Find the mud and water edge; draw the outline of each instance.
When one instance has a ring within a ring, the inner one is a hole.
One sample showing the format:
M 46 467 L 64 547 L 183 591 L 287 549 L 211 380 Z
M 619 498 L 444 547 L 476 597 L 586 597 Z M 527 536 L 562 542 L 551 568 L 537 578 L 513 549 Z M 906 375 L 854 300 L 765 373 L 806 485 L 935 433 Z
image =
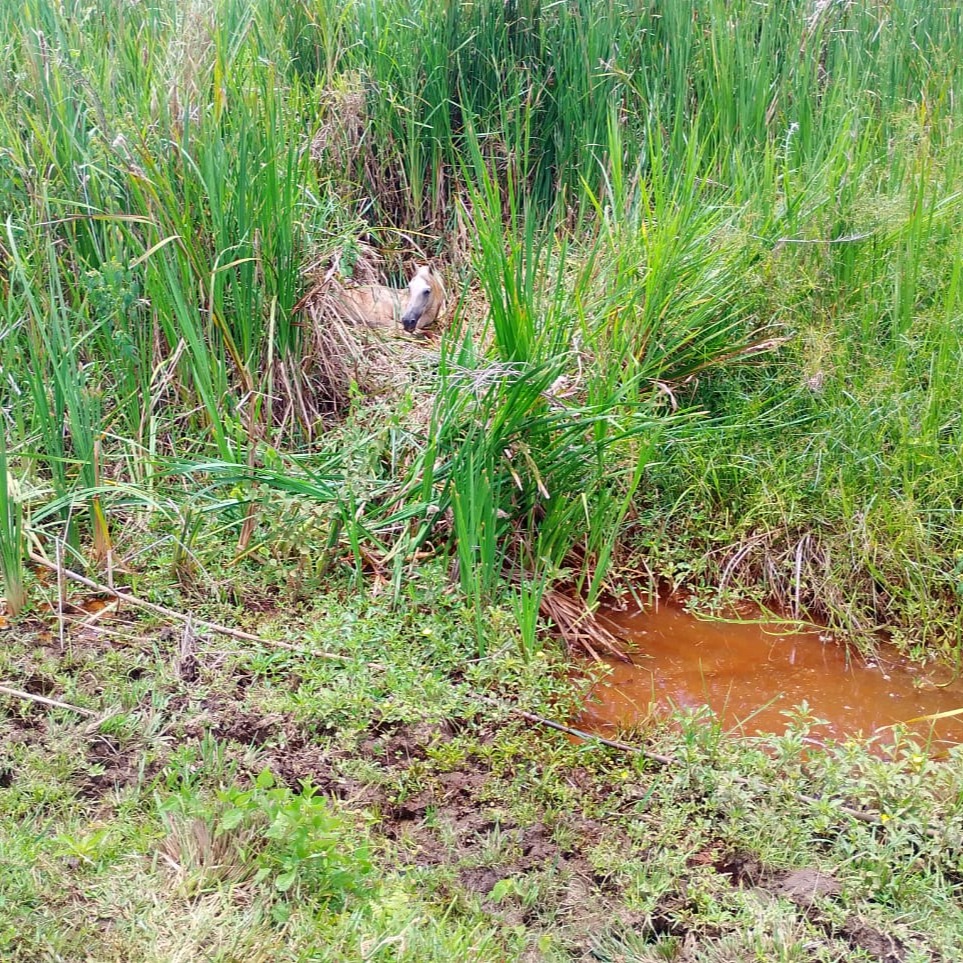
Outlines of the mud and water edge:
M 861 737 L 881 749 L 893 741 L 895 728 L 901 724 L 934 755 L 963 742 L 963 715 L 932 718 L 963 707 L 963 681 L 950 665 L 912 663 L 883 641 L 868 659 L 827 631 L 814 628 L 800 630 L 793 622 L 768 620 L 759 611 L 743 605 L 713 619 L 698 617 L 678 599 L 662 599 L 644 608 L 608 609 L 601 613 L 607 626 L 624 642 L 629 661 L 605 658 L 606 673 L 589 687 L 576 726 L 603 736 L 642 725 L 654 716 L 707 706 L 724 730 L 736 736 L 783 733 L 793 717 L 801 718 L 800 705 L 811 720 L 808 737 L 815 745 Z

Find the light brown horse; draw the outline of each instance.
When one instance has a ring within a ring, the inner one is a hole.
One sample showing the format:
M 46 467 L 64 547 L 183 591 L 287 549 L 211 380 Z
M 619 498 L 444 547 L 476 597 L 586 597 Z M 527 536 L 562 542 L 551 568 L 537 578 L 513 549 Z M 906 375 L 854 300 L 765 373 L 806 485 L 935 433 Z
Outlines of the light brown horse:
M 337 297 L 347 318 L 358 323 L 397 333 L 401 328 L 405 333 L 421 336 L 445 313 L 447 306 L 445 290 L 437 273 L 430 266 L 424 265 L 418 268 L 406 289 L 397 289 L 381 285 L 369 285 L 341 289 Z

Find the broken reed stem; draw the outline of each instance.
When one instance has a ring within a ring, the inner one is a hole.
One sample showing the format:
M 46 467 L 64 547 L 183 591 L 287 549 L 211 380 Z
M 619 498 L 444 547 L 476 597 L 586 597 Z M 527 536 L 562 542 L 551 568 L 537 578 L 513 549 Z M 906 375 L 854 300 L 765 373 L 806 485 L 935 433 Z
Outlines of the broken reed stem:
M 109 586 L 97 582 L 64 567 L 56 565 L 36 554 L 29 553 L 31 561 L 69 579 L 101 593 L 106 594 L 131 605 L 180 622 L 188 622 L 194 626 L 234 638 L 316 657 L 343 662 L 352 662 L 351 657 L 341 654 L 309 649 L 280 641 L 267 639 L 250 633 L 181 613 Z
M 645 758 L 664 766 L 677 765 L 677 760 L 671 757 L 600 736 L 594 735 L 586 732 L 528 712 L 502 705 L 501 707 L 526 720 L 576 737 L 586 741 L 593 741 L 622 752 L 637 754 L 641 755 Z
M 3 695 L 52 707 L 64 709 L 89 718 L 98 718 L 100 714 L 90 710 L 10 687 L 0 684 L 0 695 Z

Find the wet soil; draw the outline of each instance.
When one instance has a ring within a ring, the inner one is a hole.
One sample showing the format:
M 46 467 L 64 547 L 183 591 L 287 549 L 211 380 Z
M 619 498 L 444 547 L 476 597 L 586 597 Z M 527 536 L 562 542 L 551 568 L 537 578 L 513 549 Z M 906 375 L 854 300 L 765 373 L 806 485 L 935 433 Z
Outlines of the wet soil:
M 608 660 L 609 673 L 591 688 L 578 724 L 599 734 L 638 725 L 657 712 L 708 705 L 732 734 L 781 733 L 786 729 L 787 713 L 804 703 L 821 723 L 813 726 L 811 736 L 817 743 L 854 736 L 874 737 L 882 745 L 892 738 L 891 726 L 963 707 L 963 681 L 953 681 L 951 671 L 938 666 L 921 667 L 901 658 L 891 647 L 881 646 L 877 659 L 866 661 L 825 632 L 787 632 L 786 626 L 751 620 L 751 613 L 733 613 L 733 620 L 710 621 L 697 618 L 675 602 L 665 602 L 644 611 L 605 612 L 606 619 L 628 644 L 631 663 Z M 954 718 L 910 722 L 910 729 L 934 751 L 963 741 L 963 715 Z
M 847 916 L 840 922 L 831 920 L 825 910 L 842 891 L 840 884 L 833 876 L 810 868 L 787 870 L 770 869 L 749 854 L 736 852 L 716 862 L 714 869 L 729 877 L 733 886 L 750 890 L 762 898 L 783 898 L 795 905 L 807 919 L 831 938 L 842 941 L 855 951 L 862 951 L 867 957 L 887 963 L 903 963 L 908 954 L 908 946 L 895 936 L 885 933 L 854 916 Z
M 251 679 L 238 672 L 220 692 L 198 684 L 197 665 L 175 638 L 160 634 L 143 646 L 165 652 L 177 670 L 159 685 L 166 691 L 160 749 L 145 757 L 143 741 L 83 730 L 74 781 L 79 805 L 109 807 L 117 792 L 151 786 L 165 766 L 165 752 L 186 742 L 216 737 L 235 764 L 238 778 L 255 777 L 265 766 L 294 790 L 305 782 L 365 813 L 373 835 L 380 838 L 388 861 L 406 873 L 433 872 L 438 896 L 454 905 L 471 900 L 509 927 L 524 926 L 560 934 L 572 959 L 597 960 L 602 937 L 613 946 L 623 933 L 628 941 L 656 944 L 670 936 L 689 948 L 725 936 L 726 926 L 709 924 L 684 887 L 662 894 L 646 912 L 639 909 L 616 865 L 599 859 L 599 846 L 617 832 L 620 811 L 643 812 L 649 792 L 644 784 L 629 785 L 577 766 L 566 770 L 563 781 L 576 790 L 585 808 L 516 807 L 520 775 L 512 770 L 494 771 L 485 747 L 506 738 L 510 743 L 522 736 L 523 726 L 487 718 L 480 710 L 463 717 L 408 723 L 374 719 L 360 736 L 307 727 L 283 712 L 265 712 L 246 699 Z M 748 854 L 729 852 L 721 839 L 717 849 L 691 857 L 693 874 L 711 873 L 724 890 L 730 886 L 749 891 L 755 899 L 788 901 L 827 947 L 848 947 L 866 959 L 900 963 L 908 956 L 905 943 L 857 919 L 832 911 L 841 888 L 832 877 L 813 869 L 775 870 Z M 47 709 L 33 704 L 1 704 L 0 725 L 7 743 L 47 743 Z M 95 670 L 75 653 L 44 648 L 44 658 L 67 669 Z M 27 682 L 39 691 L 57 691 L 52 678 L 39 672 Z M 0 791 L 19 778 L 14 766 L 0 764 Z M 522 896 L 537 891 L 537 902 Z
M 377 830 L 401 870 L 447 870 L 449 882 L 440 885 L 439 896 L 456 901 L 473 898 L 507 926 L 551 927 L 563 937 L 573 960 L 596 960 L 600 937 L 616 942 L 621 934 L 654 945 L 671 936 L 692 948 L 725 935 L 725 927 L 706 926 L 691 898 L 684 891 L 664 893 L 652 911 L 644 912 L 629 906 L 617 871 L 601 869 L 591 853 L 612 829 L 603 822 L 570 811 L 519 823 L 504 803 L 511 786 L 485 760 L 469 752 L 449 771 L 431 766 L 436 751 L 455 742 L 464 729 L 477 731 L 479 719 L 455 719 L 413 724 L 374 722 L 352 751 L 324 746 L 328 737 L 310 737 L 284 714 L 260 715 L 216 696 L 181 731 L 191 739 L 208 730 L 230 743 L 259 748 L 258 765 L 266 764 L 293 789 L 306 780 L 330 795 L 378 814 Z M 845 947 L 879 963 L 903 963 L 910 950 L 902 940 L 850 915 L 839 919 L 832 906 L 843 890 L 833 876 L 810 868 L 781 870 L 769 867 L 749 853 L 726 852 L 723 843 L 721 851 L 692 857 L 691 866 L 709 868 L 734 888 L 748 890 L 758 901 L 786 900 L 822 935 L 826 946 Z M 372 764 L 390 777 L 380 784 L 345 776 L 344 766 L 360 759 Z M 618 793 L 586 771 L 573 770 L 568 777 L 590 797 Z M 538 888 L 540 900 L 534 907 L 519 896 L 530 887 Z M 914 946 L 933 962 L 941 958 L 919 941 Z
M 616 868 L 602 869 L 592 853 L 613 830 L 606 822 L 574 812 L 553 812 L 520 823 L 505 802 L 513 793 L 510 776 L 495 772 L 478 752 L 456 752 L 457 764 L 447 768 L 438 762 L 439 750 L 457 747 L 461 733 L 468 732 L 483 743 L 500 735 L 483 719 L 471 717 L 410 724 L 375 720 L 352 748 L 334 748 L 336 733 L 306 734 L 291 718 L 279 713 L 261 715 L 227 698 L 210 697 L 177 734 L 198 739 L 206 730 L 237 746 L 258 748 L 257 766 L 266 765 L 293 789 L 306 780 L 328 794 L 377 816 L 376 829 L 400 870 L 446 870 L 449 882 L 440 886 L 439 895 L 454 901 L 473 899 L 507 926 L 550 927 L 563 936 L 572 959 L 596 960 L 600 937 L 616 942 L 621 934 L 653 945 L 670 936 L 691 947 L 725 936 L 726 927 L 708 927 L 690 896 L 682 890 L 666 892 L 649 912 L 631 907 Z M 861 959 L 903 963 L 912 949 L 937 962 L 942 958 L 918 939 L 912 946 L 852 915 L 841 915 L 834 908 L 843 888 L 832 875 L 807 867 L 789 870 L 771 868 L 750 853 L 728 851 L 721 840 L 718 847 L 689 859 L 694 872 L 709 868 L 732 888 L 747 890 L 757 901 L 786 900 L 821 934 L 825 945 L 859 953 Z M 636 794 L 624 785 L 610 785 L 588 770 L 572 769 L 567 780 L 580 789 L 587 804 L 605 799 L 616 809 L 647 794 L 642 786 Z M 361 780 L 345 772 L 362 759 L 385 777 Z M 534 907 L 519 895 L 536 886 L 541 897 Z

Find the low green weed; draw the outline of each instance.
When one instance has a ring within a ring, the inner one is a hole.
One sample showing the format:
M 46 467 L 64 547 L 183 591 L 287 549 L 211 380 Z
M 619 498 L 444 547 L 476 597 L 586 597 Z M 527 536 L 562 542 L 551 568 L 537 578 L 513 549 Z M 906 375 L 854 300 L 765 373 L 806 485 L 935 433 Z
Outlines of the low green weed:
M 297 792 L 278 784 L 270 770 L 263 770 L 249 790 L 233 786 L 218 792 L 216 809 L 210 812 L 203 804 L 198 812 L 197 803 L 191 795 L 178 794 L 166 807 L 171 818 L 190 816 L 212 822 L 213 838 L 208 848 L 221 853 L 216 878 L 223 878 L 224 869 L 233 863 L 232 883 L 269 884 L 282 901 L 274 910 L 276 918 L 283 919 L 288 914 L 287 902 L 305 900 L 337 910 L 343 907 L 349 898 L 366 894 L 370 887 L 371 862 L 366 847 L 325 798 L 306 782 Z M 202 871 L 195 885 L 207 886 L 206 879 L 214 880 Z M 177 838 L 185 839 L 182 823 Z M 203 859 L 197 868 L 204 870 Z

